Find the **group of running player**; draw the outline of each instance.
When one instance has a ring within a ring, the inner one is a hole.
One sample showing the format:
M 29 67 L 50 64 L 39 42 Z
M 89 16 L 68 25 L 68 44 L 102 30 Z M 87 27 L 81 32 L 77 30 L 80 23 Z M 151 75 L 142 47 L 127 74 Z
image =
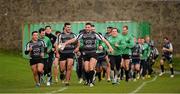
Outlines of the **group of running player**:
M 141 78 L 143 79 L 151 77 L 153 71 L 152 67 L 158 57 L 159 53 L 155 46 L 153 41 L 147 36 L 144 38 L 135 38 L 132 34 L 128 32 L 128 26 L 124 25 L 121 32 L 115 27 L 107 27 L 107 31 L 104 36 L 99 32 L 97 32 L 94 25 L 90 23 L 85 23 L 85 28 L 79 31 L 77 35 L 71 31 L 71 23 L 65 23 L 62 32 L 57 31 L 56 36 L 52 34 L 51 26 L 47 26 L 44 28 L 40 28 L 39 31 L 32 31 L 32 40 L 28 42 L 25 48 L 25 54 L 29 54 L 30 58 L 30 63 L 36 85 L 36 86 L 40 87 L 40 83 L 46 83 L 47 86 L 50 86 L 52 83 L 52 74 L 51 69 L 53 63 L 54 65 L 54 78 L 55 82 L 58 82 L 58 67 L 60 72 L 60 79 L 67 87 L 70 83 L 70 80 L 73 67 L 75 61 L 77 62 L 76 69 L 77 75 L 79 79 L 79 83 L 82 83 L 84 80 L 84 84 L 93 87 L 95 83 L 96 77 L 97 75 L 100 82 L 105 75 L 108 82 L 112 82 L 112 84 L 119 84 L 121 80 L 125 79 L 125 81 L 133 80 L 135 81 Z M 161 72 L 160 72 L 159 76 L 161 76 L 165 73 L 164 70 L 164 62 L 166 59 L 169 63 L 171 73 L 171 77 L 174 77 L 174 74 L 172 64 L 172 56 L 173 48 L 171 43 L 166 36 L 164 39 L 164 44 L 162 48 L 162 58 L 160 61 Z

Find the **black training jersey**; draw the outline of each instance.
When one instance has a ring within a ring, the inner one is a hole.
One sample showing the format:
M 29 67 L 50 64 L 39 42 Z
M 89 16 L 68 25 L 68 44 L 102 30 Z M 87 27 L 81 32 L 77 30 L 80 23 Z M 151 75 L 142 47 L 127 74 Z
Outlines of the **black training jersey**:
M 146 42 L 149 46 L 150 47 L 154 47 L 155 45 L 154 41 L 152 40 L 151 39 L 148 43 Z
M 25 48 L 25 52 L 26 56 L 28 53 L 30 57 L 32 59 L 37 59 L 42 58 L 41 53 L 45 52 L 44 51 L 44 47 L 46 47 L 44 41 L 38 39 L 36 42 L 33 42 L 32 40 L 27 43 Z M 32 49 L 32 50 L 30 53 L 29 50 L 31 47 Z
M 53 48 L 55 48 L 54 45 L 54 44 L 56 40 L 56 36 L 51 33 L 50 34 L 46 34 L 46 35 L 51 41 Z
M 159 52 L 156 47 L 151 47 L 150 57 L 148 58 L 153 59 L 155 59 L 159 54 Z
M 110 33 L 106 32 L 108 33 L 105 33 L 104 38 L 107 39 L 109 39 L 107 38 L 111 36 Z
M 66 41 L 76 37 L 76 34 L 72 33 L 73 32 L 66 34 L 68 33 L 64 33 L 64 32 L 60 34 L 57 38 L 56 44 L 65 43 Z M 73 52 L 77 45 L 77 42 L 74 43 L 72 43 L 65 46 L 67 47 L 63 48 L 65 49 L 59 52 L 63 53 L 73 53 Z
M 166 43 L 162 46 L 165 48 L 169 49 L 173 49 L 173 47 L 171 43 L 169 42 L 167 43 Z M 163 55 L 168 56 L 172 56 L 172 52 L 167 51 L 163 51 Z
M 98 41 L 96 40 L 101 40 L 105 37 L 103 37 L 99 34 L 95 32 L 85 32 L 87 31 L 80 33 L 76 38 L 76 40 L 83 40 L 81 41 L 83 45 L 82 46 L 82 52 L 87 53 L 89 53 L 96 52 L 97 46 L 96 42 Z
M 132 49 L 132 59 L 140 59 L 141 47 L 137 42 Z

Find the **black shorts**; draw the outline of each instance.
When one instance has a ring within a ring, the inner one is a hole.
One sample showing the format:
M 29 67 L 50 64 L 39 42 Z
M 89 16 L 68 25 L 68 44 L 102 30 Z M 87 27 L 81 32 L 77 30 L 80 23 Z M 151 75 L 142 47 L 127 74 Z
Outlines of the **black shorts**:
M 132 59 L 132 63 L 133 65 L 140 64 L 140 59 Z
M 97 61 L 101 62 L 106 61 L 105 56 L 106 58 L 106 54 L 104 53 L 97 53 Z
M 109 55 L 110 62 L 111 68 L 111 70 L 114 70 L 115 66 L 118 71 L 120 69 L 121 61 L 121 55 L 113 56 L 115 55 Z
M 130 59 L 130 55 L 126 54 L 122 54 L 122 58 L 125 59 Z
M 74 57 L 74 53 L 60 53 L 60 57 L 59 61 L 63 61 L 68 59 L 69 58 L 73 59 Z
M 162 58 L 165 62 L 167 60 L 170 65 L 172 62 L 172 57 L 170 56 L 162 55 Z
M 29 63 L 30 61 L 30 66 L 34 65 L 35 64 L 41 63 L 44 64 L 43 61 L 43 59 L 39 58 L 41 59 L 30 59 Z
M 97 62 L 96 65 L 96 67 L 100 68 L 101 67 L 103 62 Z
M 97 55 L 98 57 L 97 53 L 88 53 L 84 55 L 83 56 L 83 60 L 86 61 L 90 61 L 91 58 L 93 58 L 97 60 Z
M 48 62 L 48 58 L 43 58 L 42 61 L 44 65 L 47 65 Z

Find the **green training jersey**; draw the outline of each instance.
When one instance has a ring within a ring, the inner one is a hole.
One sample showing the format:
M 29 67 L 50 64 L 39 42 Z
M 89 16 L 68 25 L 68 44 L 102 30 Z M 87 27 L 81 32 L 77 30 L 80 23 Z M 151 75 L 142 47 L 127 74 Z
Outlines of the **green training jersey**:
M 145 43 L 141 45 L 142 47 L 142 51 L 140 57 L 141 60 L 147 60 L 150 54 L 150 48 L 148 44 L 146 43 Z
M 131 48 L 133 48 L 134 44 L 134 39 L 132 35 L 128 33 L 128 34 L 125 35 L 121 34 L 120 35 L 120 40 L 121 38 L 120 45 L 122 47 L 120 47 L 122 51 L 122 54 L 126 54 L 131 55 Z
M 122 54 L 121 41 L 122 40 L 120 36 L 120 35 L 115 36 L 117 37 L 109 36 L 107 40 L 108 40 L 108 41 L 112 47 L 114 51 L 111 53 L 107 53 L 110 55 L 121 55 Z M 118 46 L 115 46 L 116 43 Z
M 52 48 L 52 44 L 49 38 L 45 36 L 43 38 L 39 38 L 44 41 L 46 45 L 44 49 L 45 49 L 44 52 L 44 58 L 48 58 L 49 57 L 48 53 L 51 52 Z

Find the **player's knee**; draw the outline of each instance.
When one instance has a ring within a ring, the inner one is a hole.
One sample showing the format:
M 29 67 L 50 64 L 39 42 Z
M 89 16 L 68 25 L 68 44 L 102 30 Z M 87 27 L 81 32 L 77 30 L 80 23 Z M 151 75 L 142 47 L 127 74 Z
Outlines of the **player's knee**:
M 43 73 L 43 68 L 38 68 L 38 72 L 41 73 Z
M 161 66 L 162 64 L 163 66 L 164 61 L 162 58 L 160 61 Z
M 107 67 L 110 67 L 110 63 L 107 63 Z
M 85 66 L 84 69 L 87 73 L 89 70 L 89 68 Z
M 66 70 L 63 68 L 59 70 L 62 72 L 64 72 Z
M 126 65 L 125 70 L 129 70 L 129 66 L 127 66 Z
M 90 70 L 87 68 L 84 69 L 86 73 L 87 72 Z
M 71 70 L 72 69 L 72 65 L 68 65 L 67 68 L 67 70 Z
M 33 70 L 33 74 L 34 76 L 38 75 L 38 72 L 35 70 Z
M 58 69 L 58 65 L 56 66 L 55 64 L 54 67 L 56 69 Z
M 62 72 L 64 72 L 65 68 L 63 67 L 61 67 L 60 70 Z
M 63 65 L 61 65 L 60 68 L 60 70 L 65 70 L 65 66 Z
M 94 70 L 94 67 L 92 66 L 91 65 L 89 70 L 91 71 Z
M 138 67 L 136 67 L 135 70 L 138 71 L 141 69 Z

